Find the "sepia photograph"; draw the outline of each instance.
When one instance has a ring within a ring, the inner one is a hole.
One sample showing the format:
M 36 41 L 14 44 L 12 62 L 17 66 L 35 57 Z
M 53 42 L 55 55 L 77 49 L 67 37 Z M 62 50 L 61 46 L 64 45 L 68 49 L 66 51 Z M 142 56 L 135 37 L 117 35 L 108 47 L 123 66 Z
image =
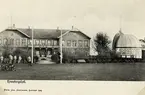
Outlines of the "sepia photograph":
M 0 80 L 65 80 L 92 81 L 145 81 L 145 13 L 145 1 L 143 0 L 14 0 L 10 1 L 6 0 L 0 2 Z

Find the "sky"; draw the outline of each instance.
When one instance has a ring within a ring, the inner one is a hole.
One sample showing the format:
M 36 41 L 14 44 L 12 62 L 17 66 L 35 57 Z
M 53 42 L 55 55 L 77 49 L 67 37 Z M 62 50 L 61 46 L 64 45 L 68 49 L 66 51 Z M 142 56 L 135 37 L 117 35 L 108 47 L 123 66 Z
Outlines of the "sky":
M 34 28 L 39 28 L 54 29 L 58 27 L 61 29 L 71 29 L 72 27 L 73 26 L 78 29 L 82 31 L 91 37 L 94 37 L 98 32 L 102 32 L 107 33 L 111 40 L 114 36 L 119 30 L 121 26 L 121 28 L 123 33 L 136 35 L 135 36 L 140 39 L 144 39 L 145 35 L 145 0 L 0 0 L 0 31 L 1 31 L 7 28 L 12 23 L 16 25 L 16 28 L 26 28 L 30 26 Z M 121 20 L 121 25 L 120 23 Z

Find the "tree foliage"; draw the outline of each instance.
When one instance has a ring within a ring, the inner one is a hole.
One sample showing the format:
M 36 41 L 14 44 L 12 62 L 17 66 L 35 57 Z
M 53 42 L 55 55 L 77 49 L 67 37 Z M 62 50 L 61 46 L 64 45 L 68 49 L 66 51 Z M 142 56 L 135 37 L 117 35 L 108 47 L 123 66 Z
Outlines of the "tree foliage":
M 31 55 L 31 52 L 30 52 L 25 49 L 21 48 L 17 48 L 13 51 L 13 55 L 19 56 L 20 55 L 23 57 L 27 57 Z
M 9 54 L 12 54 L 13 50 L 13 49 L 9 43 L 8 38 L 6 38 L 6 41 L 2 47 L 2 54 L 4 57 L 8 57 Z
M 110 50 L 109 45 L 111 42 L 108 35 L 106 33 L 100 32 L 98 33 L 97 33 L 94 39 L 95 48 L 99 55 L 106 55 L 104 54 Z

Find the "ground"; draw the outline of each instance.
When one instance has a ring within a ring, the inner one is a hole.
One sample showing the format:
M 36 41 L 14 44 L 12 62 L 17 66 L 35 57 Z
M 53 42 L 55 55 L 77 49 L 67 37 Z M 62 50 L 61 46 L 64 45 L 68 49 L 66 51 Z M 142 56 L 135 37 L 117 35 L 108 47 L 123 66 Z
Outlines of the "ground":
M 105 63 L 107 64 L 99 63 L 100 64 L 92 63 L 80 63 L 78 64 L 33 64 L 33 66 L 29 66 L 26 64 L 20 64 L 16 66 L 17 71 L 0 71 L 0 79 L 16 79 L 35 80 L 90 80 L 107 81 L 105 80 L 112 81 L 145 81 L 145 64 L 143 63 L 137 63 L 133 64 L 127 63 Z

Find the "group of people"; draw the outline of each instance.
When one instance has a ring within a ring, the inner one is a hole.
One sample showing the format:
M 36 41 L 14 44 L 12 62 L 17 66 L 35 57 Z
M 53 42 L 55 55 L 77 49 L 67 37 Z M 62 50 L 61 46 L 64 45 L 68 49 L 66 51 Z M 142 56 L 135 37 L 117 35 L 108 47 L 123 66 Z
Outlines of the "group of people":
M 17 64 L 24 63 L 24 61 L 27 61 L 28 65 L 31 66 L 32 66 L 31 61 L 31 57 L 29 56 L 26 58 L 22 58 L 22 56 L 21 55 L 15 56 L 17 55 L 10 55 L 12 54 L 8 55 L 9 56 L 5 57 L 2 55 L 0 56 L 0 60 L 1 70 L 3 66 L 5 69 L 7 66 L 8 70 L 10 66 L 10 69 L 16 66 L 14 65 Z

